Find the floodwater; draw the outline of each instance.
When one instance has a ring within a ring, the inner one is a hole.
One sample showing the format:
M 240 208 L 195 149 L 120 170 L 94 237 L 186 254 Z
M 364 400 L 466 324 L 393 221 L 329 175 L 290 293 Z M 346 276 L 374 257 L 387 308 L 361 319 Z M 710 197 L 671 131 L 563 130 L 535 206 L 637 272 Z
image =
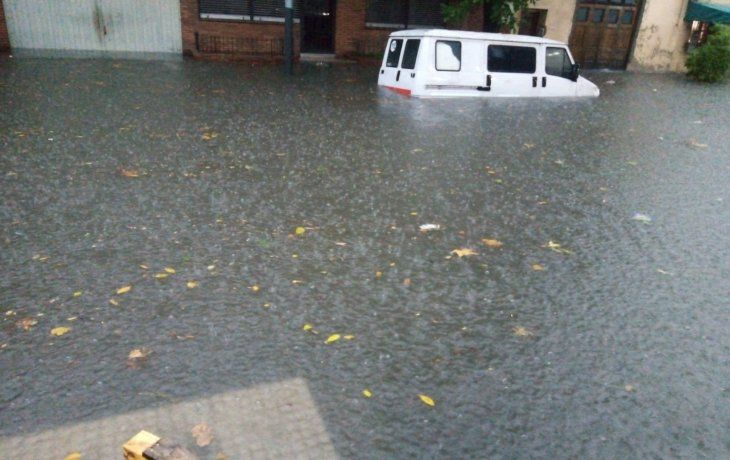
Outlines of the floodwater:
M 339 455 L 346 458 L 674 458 L 730 457 L 730 137 L 730 86 L 699 86 L 680 77 L 597 72 L 589 77 L 602 88 L 596 100 L 417 100 L 377 89 L 377 68 L 306 66 L 296 78 L 283 78 L 278 68 L 224 63 L 5 59 L 0 64 L 0 435 L 16 434 L 294 377 L 305 378 Z M 152 352 L 142 363 L 128 363 L 127 353 L 143 346 Z M 478 254 L 461 258 L 450 252 L 464 247 Z M 72 330 L 56 338 L 49 331 L 60 325 Z M 422 224 L 439 224 L 439 230 L 419 232 Z M 488 247 L 482 239 L 498 239 L 502 247 Z M 422 403 L 419 394 L 433 398 L 435 407 Z M 176 273 L 155 279 L 167 266 Z M 336 332 L 341 340 L 323 343 Z

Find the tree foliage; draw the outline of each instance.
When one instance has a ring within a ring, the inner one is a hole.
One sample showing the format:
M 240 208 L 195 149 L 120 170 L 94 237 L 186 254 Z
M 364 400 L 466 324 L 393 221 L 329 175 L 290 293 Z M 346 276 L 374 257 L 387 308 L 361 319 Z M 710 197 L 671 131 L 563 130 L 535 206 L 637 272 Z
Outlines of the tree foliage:
M 444 18 L 447 24 L 456 26 L 462 24 L 472 10 L 482 4 L 487 8 L 488 16 L 492 23 L 501 26 L 506 26 L 510 29 L 514 29 L 516 25 L 519 13 L 524 11 L 536 3 L 536 0 L 458 0 L 454 2 L 442 4 L 442 9 Z
M 711 83 L 720 81 L 727 77 L 730 67 L 730 26 L 724 25 L 717 25 L 712 28 L 706 44 L 691 52 L 687 60 L 688 75 L 698 81 Z

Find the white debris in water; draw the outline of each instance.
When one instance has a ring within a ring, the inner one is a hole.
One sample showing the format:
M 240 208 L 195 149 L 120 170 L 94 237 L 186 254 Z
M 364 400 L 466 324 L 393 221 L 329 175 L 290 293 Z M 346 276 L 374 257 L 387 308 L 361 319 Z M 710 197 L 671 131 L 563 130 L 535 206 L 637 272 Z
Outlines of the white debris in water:
M 615 80 L 609 80 L 605 82 L 607 83 L 606 84 L 610 85 L 614 85 L 616 83 Z
M 429 223 L 427 224 L 423 224 L 419 226 L 420 231 L 425 233 L 431 231 L 436 230 L 440 230 L 440 228 L 441 228 L 439 224 L 433 224 Z
M 635 213 L 631 220 L 633 220 L 645 223 L 648 223 L 652 221 L 651 217 L 647 215 L 640 213 Z

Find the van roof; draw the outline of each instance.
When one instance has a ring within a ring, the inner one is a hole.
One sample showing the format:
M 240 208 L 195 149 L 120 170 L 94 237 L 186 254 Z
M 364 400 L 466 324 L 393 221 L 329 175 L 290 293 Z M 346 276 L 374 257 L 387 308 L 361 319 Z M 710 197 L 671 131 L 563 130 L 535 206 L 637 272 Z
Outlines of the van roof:
M 550 44 L 565 45 L 565 43 L 555 40 L 538 37 L 521 35 L 493 33 L 464 31 L 460 30 L 432 29 L 408 29 L 391 33 L 390 37 L 431 37 L 455 39 L 465 39 L 488 40 L 540 44 Z

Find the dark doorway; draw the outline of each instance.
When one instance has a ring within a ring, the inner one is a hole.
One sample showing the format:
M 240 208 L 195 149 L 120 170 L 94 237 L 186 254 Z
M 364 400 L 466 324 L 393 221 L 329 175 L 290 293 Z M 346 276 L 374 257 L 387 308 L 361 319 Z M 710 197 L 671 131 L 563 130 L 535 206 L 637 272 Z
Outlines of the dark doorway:
M 334 29 L 335 7 L 335 0 L 302 0 L 302 52 L 317 53 L 332 53 L 334 50 Z
M 625 69 L 627 64 L 638 19 L 638 15 L 640 8 L 640 0 L 579 0 L 577 5 L 572 33 L 570 39 L 570 47 L 576 61 L 584 68 L 600 68 Z

